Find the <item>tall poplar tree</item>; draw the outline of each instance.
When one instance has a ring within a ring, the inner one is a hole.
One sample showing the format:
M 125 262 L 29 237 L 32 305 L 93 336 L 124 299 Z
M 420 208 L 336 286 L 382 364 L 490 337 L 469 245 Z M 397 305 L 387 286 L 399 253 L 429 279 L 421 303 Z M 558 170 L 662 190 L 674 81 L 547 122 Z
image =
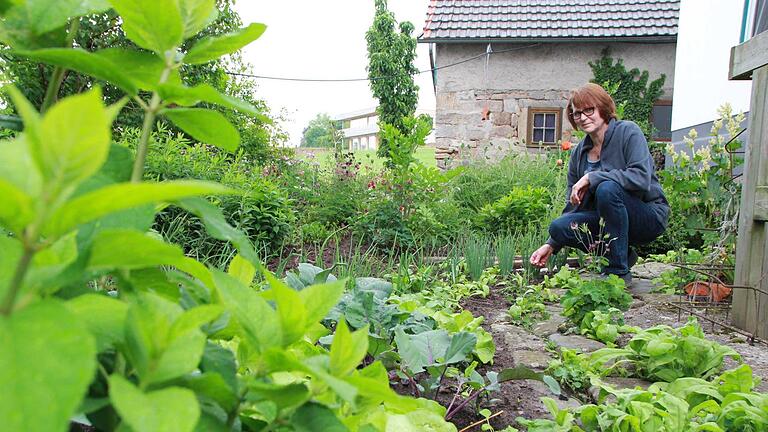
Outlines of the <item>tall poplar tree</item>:
M 387 0 L 375 0 L 376 11 L 373 23 L 366 35 L 369 62 L 368 69 L 369 82 L 374 96 L 379 100 L 378 110 L 379 122 L 392 125 L 404 134 L 409 132 L 403 118 L 414 115 L 418 99 L 418 87 L 415 83 L 414 76 L 418 71 L 413 63 L 416 55 L 416 39 L 412 36 L 414 25 L 406 21 L 398 24 L 393 13 L 387 9 Z M 383 138 L 378 147 L 378 156 L 389 157 L 389 143 Z

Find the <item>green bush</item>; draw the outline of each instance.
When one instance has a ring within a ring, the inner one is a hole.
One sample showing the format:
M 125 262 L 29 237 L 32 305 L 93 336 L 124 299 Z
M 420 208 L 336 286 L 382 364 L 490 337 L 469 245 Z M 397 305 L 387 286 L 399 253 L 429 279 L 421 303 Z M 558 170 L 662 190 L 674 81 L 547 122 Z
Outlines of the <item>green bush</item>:
M 516 187 L 508 194 L 491 204 L 487 204 L 479 210 L 477 223 L 478 227 L 486 230 L 503 231 L 514 229 L 531 222 L 541 220 L 548 215 L 549 203 L 548 191 L 542 187 Z
M 241 195 L 228 195 L 216 198 L 228 222 L 244 231 L 252 242 L 260 246 L 274 246 L 281 243 L 291 231 L 296 216 L 286 193 L 268 180 L 262 178 L 262 174 L 242 153 L 231 155 L 202 144 L 193 143 L 182 134 L 169 132 L 164 126 L 158 124 L 158 130 L 151 135 L 150 152 L 147 159 L 145 178 L 161 181 L 189 178 L 219 182 L 245 192 Z M 225 243 L 211 237 L 197 219 L 176 208 L 166 208 L 157 216 L 153 228 L 164 236 L 167 240 L 184 246 L 186 252 L 202 261 L 216 264 L 223 262 L 221 258 L 229 258 L 233 249 Z M 135 140 L 139 130 L 129 129 L 123 135 L 120 143 L 127 146 Z
M 274 246 L 280 244 L 290 233 L 295 217 L 286 193 L 267 180 L 258 180 L 250 183 L 247 193 L 241 196 L 227 196 L 222 199 L 221 207 L 229 222 L 247 234 L 251 241 L 258 245 Z

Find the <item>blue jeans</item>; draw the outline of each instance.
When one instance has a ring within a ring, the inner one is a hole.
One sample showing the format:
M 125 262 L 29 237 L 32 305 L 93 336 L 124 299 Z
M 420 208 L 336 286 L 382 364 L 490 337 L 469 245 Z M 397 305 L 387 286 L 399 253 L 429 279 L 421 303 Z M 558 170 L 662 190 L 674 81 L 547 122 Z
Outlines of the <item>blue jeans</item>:
M 618 183 L 611 181 L 603 181 L 597 187 L 592 198 L 595 202 L 595 210 L 579 210 L 564 214 L 556 219 L 550 224 L 549 231 L 551 238 L 560 246 L 568 246 L 587 251 L 589 245 L 584 244 L 587 237 L 585 233 L 576 230 L 572 227 L 587 224 L 593 241 L 599 240 L 599 220 L 604 219 L 603 235 L 608 234 L 608 251 L 606 255 L 609 264 L 603 269 L 604 273 L 624 275 L 629 272 L 628 262 L 629 246 L 649 243 L 663 233 L 666 227 L 665 210 L 659 208 L 658 204 L 646 203 L 625 191 Z

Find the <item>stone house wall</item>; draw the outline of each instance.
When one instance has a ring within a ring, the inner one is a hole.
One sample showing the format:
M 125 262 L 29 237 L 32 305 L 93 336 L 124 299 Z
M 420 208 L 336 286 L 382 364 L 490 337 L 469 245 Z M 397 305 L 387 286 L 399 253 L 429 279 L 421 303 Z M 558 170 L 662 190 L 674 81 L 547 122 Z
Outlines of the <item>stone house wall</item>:
M 526 146 L 528 119 L 532 108 L 547 108 L 562 109 L 559 123 L 561 139 L 570 139 L 571 128 L 564 114 L 570 90 L 589 81 L 593 76 L 588 62 L 600 58 L 602 50 L 608 47 L 612 57 L 623 60 L 628 69 L 635 67 L 649 71 L 651 80 L 666 74 L 663 99 L 671 100 L 674 75 L 675 43 L 542 43 L 538 44 L 493 44 L 488 67 L 485 57 L 437 70 L 435 130 L 436 152 L 439 167 L 445 168 L 477 161 L 495 162 L 510 153 L 532 151 L 537 147 Z M 442 43 L 437 45 L 437 67 L 449 65 L 485 52 L 487 44 L 481 43 Z

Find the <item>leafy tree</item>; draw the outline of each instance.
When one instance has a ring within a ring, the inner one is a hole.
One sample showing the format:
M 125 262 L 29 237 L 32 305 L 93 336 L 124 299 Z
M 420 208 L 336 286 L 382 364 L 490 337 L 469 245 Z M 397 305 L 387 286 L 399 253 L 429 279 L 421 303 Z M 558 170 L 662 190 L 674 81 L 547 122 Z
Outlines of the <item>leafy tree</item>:
M 248 72 L 251 66 L 244 62 L 239 52 L 202 64 L 181 66 L 181 78 L 186 85 L 209 84 L 220 92 L 246 101 L 257 108 L 261 115 L 256 116 L 239 112 L 234 109 L 207 104 L 203 106 L 219 111 L 240 131 L 243 151 L 259 162 L 264 162 L 274 154 L 277 145 L 286 141 L 287 135 L 278 125 L 275 117 L 265 103 L 255 97 L 256 87 L 254 82 L 240 77 L 227 75 L 227 71 Z M 109 103 L 118 102 L 126 93 L 116 85 L 71 70 L 67 70 L 13 54 L 8 45 L 14 42 L 12 35 L 5 34 L 0 45 L 0 70 L 3 78 L 15 84 L 28 100 L 37 107 L 45 108 L 60 98 L 82 92 L 98 83 L 103 87 L 104 99 Z M 92 52 L 113 48 L 138 49 L 137 45 L 126 37 L 117 14 L 113 8 L 71 21 L 68 34 L 71 39 L 64 42 L 64 46 L 73 46 Z M 234 0 L 216 0 L 217 15 L 201 32 L 185 41 L 180 48 L 184 53 L 201 39 L 224 34 L 240 28 L 243 24 L 238 14 L 233 8 Z M 145 110 L 132 98 L 113 125 L 115 131 L 141 127 Z M 58 37 L 43 41 L 38 47 L 60 48 L 64 38 Z M 5 106 L 13 106 L 7 94 L 0 94 Z M 53 80 L 60 80 L 60 86 L 48 85 Z
M 666 78 L 664 74 L 649 83 L 649 71 L 640 71 L 637 67 L 627 71 L 622 59 L 612 59 L 608 50 L 604 50 L 600 59 L 589 63 L 594 75 L 592 82 L 602 85 L 606 88 L 613 88 L 612 96 L 618 107 L 623 105 L 623 119 L 632 121 L 638 124 L 648 140 L 652 138 L 653 130 L 650 120 L 654 103 L 663 93 L 662 88 Z
M 409 22 L 402 22 L 397 27 L 400 32 L 395 31 L 397 23 L 393 13 L 387 10 L 387 0 L 376 0 L 375 5 L 376 11 L 373 23 L 366 35 L 369 62 L 368 75 L 373 95 L 380 101 L 377 110 L 380 122 L 393 126 L 403 133 L 409 132 L 403 118 L 414 115 L 418 99 L 418 88 L 413 77 L 418 71 L 413 63 L 416 55 L 416 39 L 411 35 L 415 27 Z M 389 157 L 389 142 L 383 138 L 378 149 L 378 156 Z
M 342 138 L 339 130 L 328 114 L 320 113 L 314 119 L 310 121 L 307 127 L 303 130 L 303 134 L 301 142 L 301 147 L 328 148 L 335 147 L 341 142 Z

